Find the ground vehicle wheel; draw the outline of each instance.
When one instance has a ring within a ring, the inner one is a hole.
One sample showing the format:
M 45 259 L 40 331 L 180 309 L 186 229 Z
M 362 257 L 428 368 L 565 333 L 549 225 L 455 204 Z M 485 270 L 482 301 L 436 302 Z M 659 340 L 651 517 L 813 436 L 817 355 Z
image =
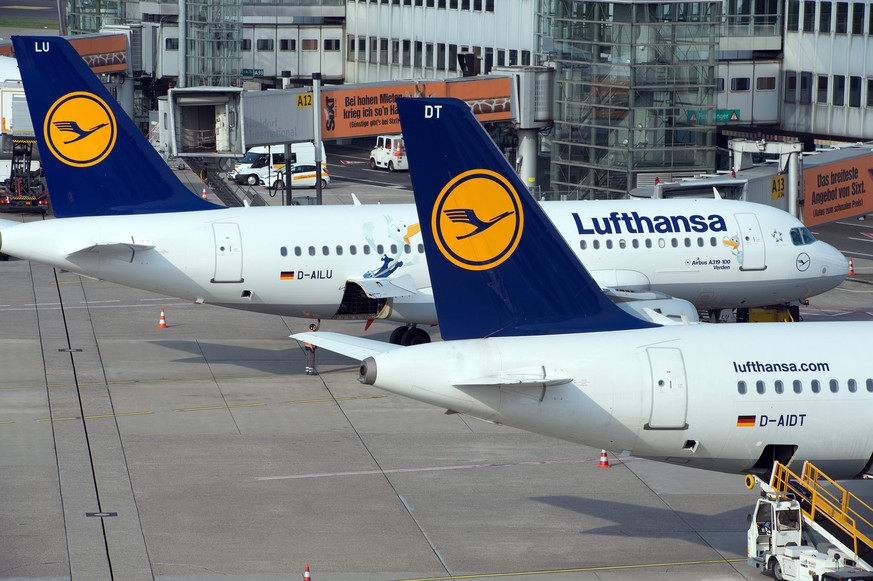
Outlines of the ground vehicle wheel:
M 401 344 L 405 346 L 424 344 L 430 342 L 430 335 L 425 331 L 418 328 L 411 328 L 402 336 Z
M 376 169 L 376 162 L 374 158 L 370 158 L 369 163 L 369 167 L 372 169 Z
M 389 161 L 387 166 L 387 170 L 390 172 L 394 172 L 395 171 L 395 167 L 394 166 L 393 161 Z
M 401 326 L 394 329 L 391 334 L 389 338 L 389 343 L 399 345 L 401 344 L 402 338 L 408 329 L 406 326 Z
M 322 189 L 326 189 L 328 186 L 327 180 L 323 179 L 321 181 L 321 187 Z
M 249 174 L 246 179 L 246 183 L 251 186 L 254 186 L 259 185 L 260 180 L 259 180 L 258 176 L 254 174 Z
M 771 563 L 771 571 L 774 577 L 778 581 L 783 581 L 784 578 L 782 573 L 781 564 L 774 558 Z
M 274 192 L 278 190 L 284 190 L 285 186 L 284 182 L 280 179 L 276 179 L 273 183 L 271 188 Z M 271 193 L 271 195 L 276 195 L 273 193 Z

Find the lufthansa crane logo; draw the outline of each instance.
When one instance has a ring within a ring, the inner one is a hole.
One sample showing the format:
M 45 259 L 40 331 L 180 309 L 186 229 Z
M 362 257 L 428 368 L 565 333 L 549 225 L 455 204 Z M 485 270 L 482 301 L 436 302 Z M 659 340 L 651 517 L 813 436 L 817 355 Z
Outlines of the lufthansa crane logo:
M 88 92 L 74 92 L 61 97 L 49 108 L 44 125 L 44 136 L 51 153 L 65 164 L 76 167 L 87 167 L 95 165 L 107 157 L 114 147 L 117 135 L 117 127 L 115 118 L 107 103 L 98 97 Z
M 523 211 L 518 193 L 506 179 L 493 171 L 478 169 L 460 174 L 450 181 L 438 195 L 432 215 L 432 227 L 438 248 L 445 258 L 457 266 L 469 270 L 484 270 L 496 267 L 512 255 L 520 240 L 523 229 Z

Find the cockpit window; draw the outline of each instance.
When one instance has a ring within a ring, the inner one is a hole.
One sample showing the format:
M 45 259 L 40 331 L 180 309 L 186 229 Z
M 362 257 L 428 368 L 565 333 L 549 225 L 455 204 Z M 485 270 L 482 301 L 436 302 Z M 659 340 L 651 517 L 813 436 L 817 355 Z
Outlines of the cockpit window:
M 790 234 L 793 245 L 798 246 L 807 245 L 816 242 L 816 240 L 812 233 L 804 227 L 791 228 Z

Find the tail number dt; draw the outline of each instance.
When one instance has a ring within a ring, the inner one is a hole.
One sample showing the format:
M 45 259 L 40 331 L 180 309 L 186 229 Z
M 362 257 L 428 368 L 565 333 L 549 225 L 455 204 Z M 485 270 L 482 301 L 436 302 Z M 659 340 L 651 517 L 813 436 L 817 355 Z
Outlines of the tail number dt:
M 442 105 L 425 105 L 424 112 L 424 117 L 428 119 L 433 118 L 440 118 L 440 116 Z

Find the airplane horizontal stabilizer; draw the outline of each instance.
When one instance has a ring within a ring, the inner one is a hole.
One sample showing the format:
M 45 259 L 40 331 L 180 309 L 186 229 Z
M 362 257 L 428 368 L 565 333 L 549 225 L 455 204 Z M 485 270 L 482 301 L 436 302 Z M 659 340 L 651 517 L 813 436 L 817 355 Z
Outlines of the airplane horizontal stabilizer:
M 402 276 L 383 278 L 351 278 L 346 281 L 355 284 L 359 286 L 369 298 L 378 299 L 413 296 L 419 292 L 414 281 L 410 275 L 400 275 Z
M 354 359 L 361 361 L 368 357 L 396 349 L 402 347 L 395 344 L 336 333 L 320 331 L 316 332 L 307 332 L 292 334 L 288 338 L 315 345 Z
M 152 244 L 138 244 L 131 242 L 121 243 L 98 243 L 67 253 L 66 258 L 74 262 L 76 255 L 80 255 L 86 253 L 98 253 L 102 256 L 108 258 L 113 258 L 131 262 L 135 253 L 150 250 L 156 247 Z

